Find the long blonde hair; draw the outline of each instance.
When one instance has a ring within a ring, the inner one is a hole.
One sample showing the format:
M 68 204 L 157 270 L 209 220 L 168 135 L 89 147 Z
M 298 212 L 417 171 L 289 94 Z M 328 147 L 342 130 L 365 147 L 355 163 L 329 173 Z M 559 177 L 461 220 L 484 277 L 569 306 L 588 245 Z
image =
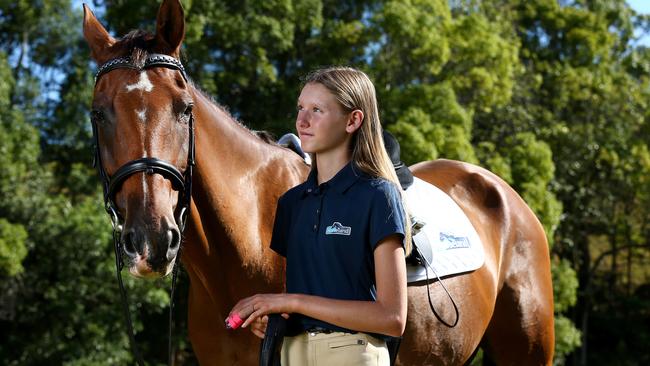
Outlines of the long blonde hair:
M 373 177 L 380 177 L 392 182 L 403 196 L 403 192 L 392 163 L 386 151 L 383 139 L 375 88 L 372 82 L 364 72 L 350 67 L 337 66 L 315 70 L 306 76 L 303 81 L 303 86 L 310 83 L 319 83 L 329 90 L 335 97 L 345 112 L 349 113 L 357 109 L 363 111 L 364 119 L 362 125 L 354 134 L 351 141 L 352 157 L 353 162 L 362 170 Z M 404 242 L 406 255 L 411 252 L 411 221 L 403 198 L 402 200 L 405 212 L 405 235 Z M 312 158 L 312 165 L 316 160 Z

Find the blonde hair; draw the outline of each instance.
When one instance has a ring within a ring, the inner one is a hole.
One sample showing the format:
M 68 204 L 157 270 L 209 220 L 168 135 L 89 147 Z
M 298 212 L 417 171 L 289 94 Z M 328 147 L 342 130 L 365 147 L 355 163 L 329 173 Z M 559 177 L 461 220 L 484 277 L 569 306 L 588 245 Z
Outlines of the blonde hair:
M 353 162 L 362 170 L 373 177 L 381 177 L 393 183 L 403 197 L 403 192 L 392 163 L 384 145 L 375 88 L 372 82 L 364 72 L 350 67 L 343 67 L 339 66 L 315 70 L 306 76 L 303 81 L 303 86 L 310 83 L 317 83 L 322 85 L 333 94 L 345 112 L 349 113 L 357 109 L 363 111 L 364 119 L 362 125 L 354 134 L 351 141 L 352 157 Z M 402 200 L 405 212 L 405 236 L 404 241 L 406 256 L 411 252 L 411 221 L 403 198 Z M 312 156 L 312 163 L 314 168 L 316 161 Z

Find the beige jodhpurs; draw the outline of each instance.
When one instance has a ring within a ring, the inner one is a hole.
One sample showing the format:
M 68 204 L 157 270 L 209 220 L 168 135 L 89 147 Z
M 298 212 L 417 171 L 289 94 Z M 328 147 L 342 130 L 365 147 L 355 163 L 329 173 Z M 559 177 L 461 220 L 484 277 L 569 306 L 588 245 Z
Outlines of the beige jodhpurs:
M 281 361 L 282 366 L 389 366 L 390 361 L 388 350 L 384 341 L 364 333 L 353 334 L 340 332 L 326 333 L 314 333 L 304 332 L 294 337 L 285 337 L 283 343 Z

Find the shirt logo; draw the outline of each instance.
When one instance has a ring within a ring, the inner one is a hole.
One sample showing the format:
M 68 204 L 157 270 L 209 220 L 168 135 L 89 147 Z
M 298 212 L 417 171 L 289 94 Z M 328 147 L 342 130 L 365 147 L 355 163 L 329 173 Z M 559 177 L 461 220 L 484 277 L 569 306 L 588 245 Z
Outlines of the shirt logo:
M 326 230 L 326 235 L 344 235 L 349 236 L 351 233 L 351 227 L 345 226 L 344 226 L 339 222 L 334 222 L 332 225 L 327 227 Z

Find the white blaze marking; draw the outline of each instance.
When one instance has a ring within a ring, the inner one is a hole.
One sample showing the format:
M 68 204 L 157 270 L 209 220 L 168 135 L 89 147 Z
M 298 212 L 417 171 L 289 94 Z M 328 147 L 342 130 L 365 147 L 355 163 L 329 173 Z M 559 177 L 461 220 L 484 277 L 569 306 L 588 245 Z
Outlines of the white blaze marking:
M 137 83 L 126 85 L 126 89 L 128 93 L 129 92 L 135 90 L 141 90 L 147 92 L 151 92 L 153 88 L 153 84 L 150 81 L 148 77 L 146 72 L 141 72 L 140 77 Z
M 142 190 L 143 194 L 142 198 L 143 200 L 142 207 L 144 208 L 148 208 L 148 191 L 147 178 L 148 174 L 144 171 L 142 174 L 142 182 L 141 180 L 142 186 Z M 146 248 L 148 243 L 143 243 L 145 248 Z M 145 156 L 147 156 L 146 152 L 145 151 Z
M 140 121 L 144 123 L 145 121 L 146 123 L 146 112 L 147 112 L 146 108 L 141 109 L 143 110 L 136 110 L 136 113 Z

